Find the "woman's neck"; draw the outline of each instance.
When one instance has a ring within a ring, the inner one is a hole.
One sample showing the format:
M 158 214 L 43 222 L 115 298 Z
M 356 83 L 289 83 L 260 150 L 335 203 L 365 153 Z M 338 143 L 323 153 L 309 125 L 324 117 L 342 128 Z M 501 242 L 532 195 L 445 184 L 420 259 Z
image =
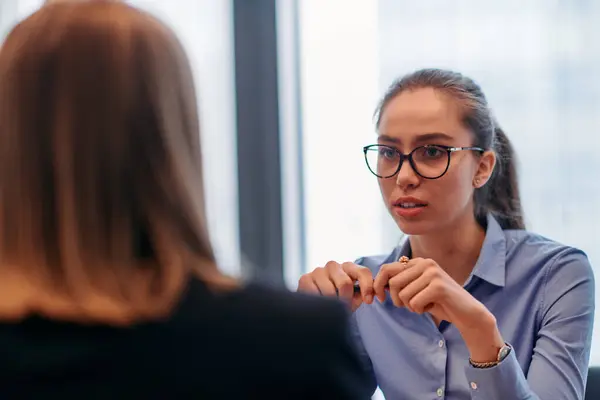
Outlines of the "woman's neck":
M 485 231 L 477 221 L 472 213 L 468 213 L 464 218 L 454 222 L 451 226 L 434 233 L 426 235 L 419 235 L 411 236 L 409 240 L 411 245 L 412 257 L 427 258 L 434 260 L 458 283 L 463 285 L 470 275 L 478 259 L 485 237 Z

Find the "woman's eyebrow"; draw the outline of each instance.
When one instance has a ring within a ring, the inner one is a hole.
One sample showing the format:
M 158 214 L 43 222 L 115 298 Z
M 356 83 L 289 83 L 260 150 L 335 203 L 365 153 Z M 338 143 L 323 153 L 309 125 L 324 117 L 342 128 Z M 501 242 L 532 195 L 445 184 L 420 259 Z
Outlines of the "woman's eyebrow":
M 382 142 L 400 143 L 401 141 L 400 139 L 390 136 L 383 134 L 379 135 L 378 136 L 377 141 L 380 142 L 384 141 Z
M 432 132 L 430 133 L 425 133 L 417 135 L 414 139 L 414 142 L 419 144 L 424 143 L 430 143 L 437 140 L 451 141 L 455 139 L 451 136 L 442 132 Z M 378 142 L 389 142 L 397 144 L 403 142 L 398 138 L 383 134 L 378 135 Z
M 417 143 L 430 142 L 438 140 L 449 141 L 451 141 L 455 139 L 451 136 L 445 133 L 439 132 L 433 132 L 431 133 L 426 133 L 419 135 L 415 138 L 415 142 Z

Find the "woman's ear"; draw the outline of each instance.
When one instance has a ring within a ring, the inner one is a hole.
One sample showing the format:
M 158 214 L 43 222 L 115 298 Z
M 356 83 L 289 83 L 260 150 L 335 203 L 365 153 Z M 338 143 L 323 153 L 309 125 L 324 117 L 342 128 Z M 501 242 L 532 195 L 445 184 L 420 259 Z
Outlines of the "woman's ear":
M 489 150 L 486 151 L 479 157 L 477 170 L 473 180 L 473 185 L 475 189 L 479 188 L 483 186 L 488 182 L 491 177 L 497 161 L 496 154 L 494 151 Z

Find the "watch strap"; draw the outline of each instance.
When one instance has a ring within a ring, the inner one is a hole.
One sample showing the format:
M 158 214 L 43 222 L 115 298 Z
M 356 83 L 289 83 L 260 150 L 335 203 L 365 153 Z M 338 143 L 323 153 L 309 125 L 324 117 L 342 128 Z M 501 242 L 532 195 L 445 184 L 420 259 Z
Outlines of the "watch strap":
M 493 367 L 497 365 L 501 362 L 511 353 L 512 347 L 505 343 L 505 345 L 501 347 L 498 353 L 497 361 L 485 362 L 476 362 L 469 358 L 470 365 L 475 368 L 484 369 Z

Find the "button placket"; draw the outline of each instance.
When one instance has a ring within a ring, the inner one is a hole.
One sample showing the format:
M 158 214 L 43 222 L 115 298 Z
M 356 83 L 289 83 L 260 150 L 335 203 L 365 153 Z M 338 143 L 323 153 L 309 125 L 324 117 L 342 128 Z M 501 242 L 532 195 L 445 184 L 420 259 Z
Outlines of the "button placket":
M 444 354 L 444 359 L 446 358 L 446 354 L 445 356 L 447 350 L 445 349 L 446 345 L 446 342 L 443 336 L 439 335 L 441 336 L 438 336 L 437 346 Z M 436 394 L 438 398 L 443 398 L 445 393 L 444 386 L 440 386 L 436 391 Z

